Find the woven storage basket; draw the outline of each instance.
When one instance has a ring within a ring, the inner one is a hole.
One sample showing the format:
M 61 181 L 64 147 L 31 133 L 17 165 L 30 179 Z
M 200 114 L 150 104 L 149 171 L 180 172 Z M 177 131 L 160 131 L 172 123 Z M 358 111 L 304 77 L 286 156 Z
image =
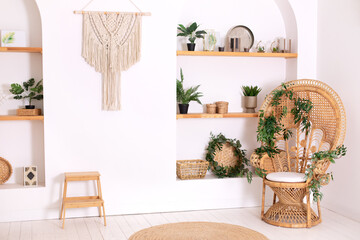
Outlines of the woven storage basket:
M 216 112 L 216 104 L 206 104 L 207 113 L 210 114 L 215 114 Z
M 11 164 L 5 159 L 0 157 L 0 184 L 2 184 L 8 181 L 12 174 L 13 170 Z
M 228 104 L 230 103 L 223 101 L 219 101 L 215 103 L 217 104 L 216 105 L 217 113 L 223 114 L 228 113 Z
M 204 178 L 206 174 L 206 172 L 208 168 L 209 162 L 204 160 L 197 159 L 195 160 L 178 160 L 176 164 L 176 169 L 177 175 L 180 179 L 184 180 L 189 179 L 197 179 Z
M 17 115 L 20 116 L 36 116 L 41 115 L 41 109 L 17 109 Z

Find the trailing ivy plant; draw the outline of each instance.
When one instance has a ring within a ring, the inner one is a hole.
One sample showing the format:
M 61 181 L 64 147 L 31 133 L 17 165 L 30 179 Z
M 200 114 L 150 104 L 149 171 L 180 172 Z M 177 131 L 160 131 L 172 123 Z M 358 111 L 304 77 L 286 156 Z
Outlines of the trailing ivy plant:
M 322 160 L 328 160 L 332 163 L 335 163 L 335 159 L 337 159 L 341 157 L 346 155 L 347 148 L 343 145 L 338 147 L 335 150 L 321 151 L 314 153 L 312 156 L 311 164 L 308 167 L 305 172 L 305 178 L 306 180 L 311 179 L 310 183 L 309 184 L 309 188 L 313 194 L 313 201 L 316 202 L 322 199 L 323 195 L 320 191 L 321 185 L 321 183 L 326 182 L 329 180 L 327 175 L 321 175 L 319 176 L 314 173 L 314 171 L 317 167 L 317 163 Z M 333 176 L 331 172 L 331 178 L 333 181 Z
M 211 133 L 209 144 L 207 148 L 206 160 L 209 162 L 209 167 L 216 176 L 220 178 L 231 177 L 236 177 L 240 176 L 241 177 L 246 176 L 249 183 L 251 183 L 252 179 L 252 172 L 245 166 L 249 166 L 249 161 L 246 157 L 245 150 L 241 149 L 242 146 L 239 140 L 227 138 L 221 133 L 216 136 Z M 223 166 L 218 163 L 215 159 L 216 151 L 222 150 L 222 146 L 227 143 L 231 145 L 230 146 L 234 147 L 234 153 L 238 158 L 238 163 L 235 167 L 227 166 Z
M 261 142 L 262 146 L 254 150 L 261 157 L 265 152 L 270 157 L 272 157 L 280 152 L 276 145 L 276 136 L 282 136 L 284 140 L 288 140 L 292 136 L 292 132 L 284 126 L 281 122 L 283 117 L 288 114 L 288 110 L 285 105 L 278 117 L 272 112 L 269 116 L 265 116 L 264 111 L 260 110 L 259 118 L 259 122 L 257 130 L 257 141 Z M 306 99 L 294 98 L 294 94 L 292 90 L 289 90 L 287 85 L 284 83 L 282 83 L 282 87 L 273 91 L 272 96 L 271 106 L 276 107 L 280 105 L 280 100 L 284 97 L 294 101 L 295 107 L 290 111 L 294 117 L 295 124 L 300 123 L 302 131 L 305 131 L 306 135 L 308 135 L 311 125 L 310 121 L 308 116 L 312 108 L 312 102 Z
M 254 150 L 261 158 L 263 154 L 267 154 L 270 157 L 272 157 L 280 152 L 280 151 L 276 145 L 276 136 L 282 136 L 284 140 L 288 140 L 292 136 L 292 132 L 281 123 L 283 117 L 284 117 L 288 114 L 288 110 L 286 106 L 283 106 L 280 114 L 277 117 L 273 111 L 269 116 L 265 116 L 264 111 L 260 109 L 259 122 L 257 130 L 257 141 L 261 142 L 262 146 Z M 300 125 L 301 132 L 305 132 L 306 137 L 310 133 L 311 125 L 309 114 L 313 107 L 313 104 L 309 99 L 295 98 L 293 91 L 288 89 L 288 85 L 282 82 L 282 87 L 273 91 L 272 94 L 271 106 L 278 107 L 282 98 L 285 97 L 294 102 L 294 106 L 290 111 L 294 118 L 294 123 Z M 317 162 L 324 159 L 329 159 L 331 163 L 334 163 L 334 159 L 344 156 L 346 152 L 346 148 L 342 146 L 335 150 L 321 151 L 313 154 L 311 163 L 309 167 L 306 171 L 306 179 L 312 179 L 309 185 L 309 189 L 313 194 L 315 201 L 322 198 L 322 194 L 320 191 L 321 184 L 327 176 L 315 176 L 313 171 L 316 167 Z M 257 168 L 254 173 L 261 177 L 265 177 L 267 172 L 263 169 Z

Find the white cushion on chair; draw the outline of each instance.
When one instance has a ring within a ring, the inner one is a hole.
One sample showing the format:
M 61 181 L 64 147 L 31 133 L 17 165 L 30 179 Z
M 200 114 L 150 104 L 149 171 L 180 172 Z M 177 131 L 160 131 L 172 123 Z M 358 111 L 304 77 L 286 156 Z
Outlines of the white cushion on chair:
M 266 178 L 271 181 L 282 182 L 292 183 L 295 182 L 305 182 L 305 175 L 304 173 L 290 172 L 275 172 L 267 174 Z

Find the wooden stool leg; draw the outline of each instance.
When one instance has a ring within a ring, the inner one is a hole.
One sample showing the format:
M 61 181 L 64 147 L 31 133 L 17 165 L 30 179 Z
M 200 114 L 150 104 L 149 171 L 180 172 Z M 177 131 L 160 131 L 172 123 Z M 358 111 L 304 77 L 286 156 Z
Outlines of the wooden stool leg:
M 63 207 L 61 214 L 61 219 L 60 217 L 61 220 L 65 218 L 64 214 L 65 216 L 64 212 L 64 208 Z
M 62 229 L 64 229 L 65 219 L 65 214 L 66 208 L 64 208 L 63 216 L 63 220 Z
M 102 206 L 103 210 L 104 220 L 104 226 L 108 225 L 106 223 L 106 218 L 105 214 L 104 203 Z
M 97 182 L 98 195 L 100 199 L 102 199 L 102 195 L 101 188 L 100 179 L 98 179 Z M 99 216 L 102 217 L 101 206 L 98 207 L 99 211 Z
M 62 217 L 62 216 L 64 208 L 64 203 L 67 193 L 67 182 L 65 179 L 64 183 L 64 187 L 63 196 L 61 210 L 61 215 L 60 220 Z

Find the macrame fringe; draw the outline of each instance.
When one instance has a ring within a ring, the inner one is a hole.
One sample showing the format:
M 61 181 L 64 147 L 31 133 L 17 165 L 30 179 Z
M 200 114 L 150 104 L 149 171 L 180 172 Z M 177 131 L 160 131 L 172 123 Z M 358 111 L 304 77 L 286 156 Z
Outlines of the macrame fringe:
M 94 34 L 91 33 L 96 30 L 92 24 L 91 20 L 88 14 L 83 14 L 83 33 L 82 56 L 88 64 L 95 68 L 95 71 L 102 73 L 103 91 L 103 102 L 102 100 L 103 110 L 112 111 L 121 109 L 121 71 L 125 71 L 140 60 L 141 48 L 141 17 L 134 15 L 135 21 L 134 25 L 124 42 L 123 45 L 111 43 L 106 45 L 102 44 L 102 40 Z M 126 33 L 124 33 L 124 37 L 126 37 Z

